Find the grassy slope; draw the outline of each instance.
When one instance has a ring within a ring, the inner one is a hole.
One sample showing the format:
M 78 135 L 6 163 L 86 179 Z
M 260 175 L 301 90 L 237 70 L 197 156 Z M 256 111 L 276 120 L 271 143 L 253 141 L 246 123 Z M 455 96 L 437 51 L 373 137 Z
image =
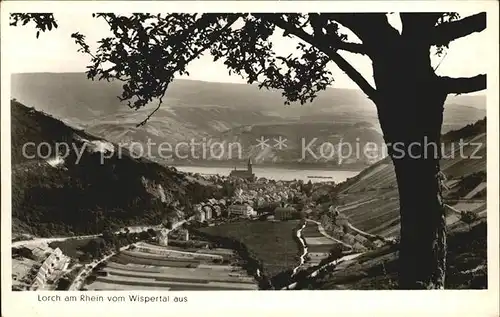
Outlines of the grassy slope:
M 392 162 L 387 158 L 371 166 L 355 177 L 348 180 L 338 188 L 341 205 L 361 201 L 375 200 L 371 202 L 344 212 L 350 219 L 353 225 L 367 232 L 391 236 L 399 229 L 399 203 L 396 179 Z M 455 157 L 442 158 L 441 168 L 448 180 L 472 177 L 476 173 L 486 173 L 486 121 L 484 119 L 458 130 L 443 135 L 442 140 L 447 146 L 446 154 L 450 157 L 450 143 L 455 143 Z M 474 155 L 482 157 L 478 159 L 467 158 L 476 152 L 476 145 L 466 145 L 463 149 L 464 156 L 461 158 L 458 143 L 461 138 L 465 143 L 469 142 L 481 144 L 481 149 Z M 454 191 L 445 192 L 445 198 L 452 198 Z
M 91 141 L 98 139 L 81 131 L 76 130 L 53 118 L 16 102 L 12 102 L 12 200 L 13 233 L 24 232 L 42 236 L 63 235 L 71 233 L 84 234 L 99 232 L 106 226 L 117 226 L 139 224 L 156 224 L 175 213 L 168 203 L 177 200 L 183 201 L 201 199 L 212 194 L 209 190 L 205 191 L 205 187 L 186 179 L 183 174 L 143 159 L 132 159 L 125 150 L 121 158 L 116 155 L 101 164 L 101 152 L 92 152 L 88 146 L 80 162 L 76 165 L 76 156 L 74 148 L 65 160 L 64 166 L 57 168 L 50 165 L 42 158 L 28 159 L 22 154 L 23 144 L 33 141 L 36 145 L 46 142 L 54 149 L 56 142 L 64 142 L 80 151 L 84 143 L 81 138 Z M 27 151 L 33 154 L 33 146 Z
M 278 273 L 294 267 L 298 264 L 298 246 L 292 235 L 292 231 L 297 225 L 299 221 L 272 222 L 262 221 L 237 221 L 218 226 L 202 228 L 201 231 L 214 235 L 230 237 L 240 241 L 263 262 L 265 274 L 272 277 Z
M 341 204 L 348 204 L 375 199 L 370 202 L 344 212 L 349 218 L 353 225 L 368 232 L 388 236 L 393 236 L 399 234 L 399 204 L 398 195 L 392 163 L 386 159 L 368 168 L 352 179 L 339 186 Z M 449 226 L 447 270 L 447 288 L 456 289 L 467 289 L 486 288 L 487 274 L 486 219 L 482 218 L 472 225 L 472 231 L 467 224 L 459 222 Z M 369 253 L 357 259 L 347 262 L 332 272 L 315 279 L 311 279 L 303 288 L 322 289 L 388 289 L 396 287 L 397 273 L 397 252 L 388 248 L 384 248 Z M 464 194 L 480 182 L 485 180 L 486 174 L 486 144 L 485 140 L 486 124 L 484 119 L 458 130 L 443 135 L 443 142 L 456 142 L 460 139 L 470 140 L 475 138 L 475 142 L 482 143 L 481 152 L 475 155 L 483 155 L 482 159 L 472 159 L 456 157 L 451 159 L 443 160 L 442 165 L 443 172 L 451 179 L 461 179 L 457 189 L 445 193 L 445 198 L 456 198 L 457 192 Z M 470 156 L 476 147 L 465 147 L 464 154 Z M 477 210 L 482 211 L 484 207 Z

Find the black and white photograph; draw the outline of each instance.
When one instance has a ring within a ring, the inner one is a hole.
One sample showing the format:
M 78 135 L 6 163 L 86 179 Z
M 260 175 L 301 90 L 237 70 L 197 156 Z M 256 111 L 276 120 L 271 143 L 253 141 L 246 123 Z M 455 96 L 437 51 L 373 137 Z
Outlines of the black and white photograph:
M 489 234 L 498 238 L 498 214 L 489 227 L 492 212 L 497 214 L 498 200 L 498 111 L 493 118 L 496 130 L 486 129 L 490 93 L 499 89 L 488 84 L 491 76 L 499 76 L 491 61 L 498 59 L 498 43 L 488 31 L 499 27 L 488 22 L 499 3 L 480 0 L 477 6 L 448 5 L 449 10 L 398 10 L 384 6 L 372 12 L 317 10 L 293 12 L 284 5 L 281 11 L 226 11 L 222 5 L 195 13 L 187 0 L 184 11 L 169 9 L 121 11 L 119 1 L 112 1 L 116 10 L 78 10 L 65 6 L 66 10 L 17 10 L 6 5 L 2 10 L 2 77 L 10 80 L 8 88 L 2 80 L 2 93 L 10 104 L 2 103 L 2 229 L 7 216 L 11 233 L 2 230 L 2 259 L 8 255 L 9 280 L 1 283 L 13 292 L 37 292 L 38 303 L 65 296 L 60 291 L 77 291 L 78 301 L 187 302 L 184 291 L 242 291 L 449 290 L 497 290 L 489 264 Z M 487 160 L 487 140 L 496 153 L 495 162 Z M 101 291 L 121 291 L 110 299 Z M 153 300 L 139 291 L 155 291 Z M 488 177 L 495 177 L 493 192 Z

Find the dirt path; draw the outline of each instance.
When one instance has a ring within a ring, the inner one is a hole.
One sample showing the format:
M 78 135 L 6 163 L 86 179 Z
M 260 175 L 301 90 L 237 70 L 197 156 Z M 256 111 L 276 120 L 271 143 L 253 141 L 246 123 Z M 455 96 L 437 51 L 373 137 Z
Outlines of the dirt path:
M 305 257 L 308 253 L 308 250 L 305 239 L 302 235 L 302 230 L 306 227 L 307 223 L 308 222 L 304 222 L 303 226 L 299 229 L 296 231 L 296 235 L 300 242 L 302 246 L 303 251 L 300 257 L 300 262 L 293 270 L 292 276 L 293 274 L 294 276 L 303 265 L 304 265 L 305 261 Z
M 103 262 L 108 260 L 117 253 L 114 250 L 112 253 L 106 256 L 99 260 L 85 266 L 75 278 L 72 282 L 68 289 L 70 291 L 78 291 L 84 282 L 85 281 L 84 274 L 87 275 L 98 265 Z M 120 248 L 120 251 L 122 251 L 129 247 L 129 246 L 134 244 L 129 244 L 131 245 L 127 245 Z
M 310 219 L 305 219 L 309 222 L 315 223 L 318 227 L 319 232 L 325 237 L 333 241 L 349 248 L 352 250 L 352 246 L 348 244 L 329 235 L 325 230 L 321 223 L 317 221 Z
M 341 212 L 347 211 L 358 207 L 375 201 L 379 200 L 379 198 L 373 198 L 368 200 L 357 202 L 355 202 L 347 205 L 335 207 L 336 211 Z

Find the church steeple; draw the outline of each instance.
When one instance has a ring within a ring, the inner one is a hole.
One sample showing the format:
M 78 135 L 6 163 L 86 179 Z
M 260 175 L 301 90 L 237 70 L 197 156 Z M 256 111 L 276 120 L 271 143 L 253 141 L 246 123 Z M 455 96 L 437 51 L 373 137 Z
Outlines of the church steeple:
M 249 173 L 252 173 L 252 162 L 250 157 L 248 160 L 247 167 L 247 169 Z

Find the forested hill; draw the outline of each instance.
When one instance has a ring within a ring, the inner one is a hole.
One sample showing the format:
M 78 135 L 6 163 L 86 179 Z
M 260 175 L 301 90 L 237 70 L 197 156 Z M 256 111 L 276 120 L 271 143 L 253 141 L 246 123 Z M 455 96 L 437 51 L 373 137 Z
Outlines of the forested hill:
M 50 116 L 12 100 L 11 105 L 12 135 L 12 207 L 13 237 L 20 232 L 41 236 L 96 233 L 107 227 L 116 228 L 126 225 L 157 224 L 168 219 L 184 217 L 189 211 L 180 207 L 174 207 L 179 201 L 179 206 L 200 201 L 217 194 L 214 188 L 201 183 L 174 170 L 143 159 L 133 159 L 124 148 L 120 156 L 116 145 L 73 128 Z M 55 152 L 57 142 L 69 145 L 68 155 L 64 155 L 66 146 L 58 145 L 61 155 L 57 156 Z M 106 151 L 113 151 L 113 155 L 101 162 L 102 153 L 112 153 Z M 36 155 L 37 146 L 40 150 L 40 155 Z M 78 153 L 82 153 L 80 161 Z

